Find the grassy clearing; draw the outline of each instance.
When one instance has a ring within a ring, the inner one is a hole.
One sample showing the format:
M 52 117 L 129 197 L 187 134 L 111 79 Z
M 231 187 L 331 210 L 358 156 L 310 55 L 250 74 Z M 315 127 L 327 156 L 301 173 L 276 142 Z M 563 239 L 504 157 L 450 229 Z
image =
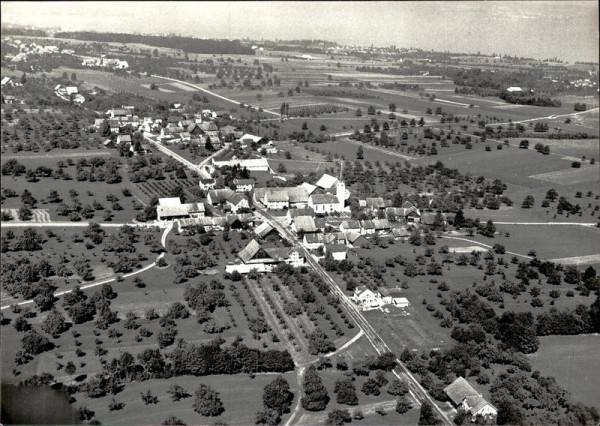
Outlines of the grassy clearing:
M 112 396 L 95 399 L 91 399 L 84 397 L 78 398 L 78 402 L 96 412 L 96 416 L 101 422 L 109 424 L 159 424 L 168 417 L 173 415 L 189 424 L 212 424 L 216 422 L 222 422 L 226 424 L 245 425 L 254 424 L 255 413 L 262 409 L 262 394 L 264 387 L 277 376 L 273 374 L 260 374 L 253 378 L 241 375 L 219 375 L 200 377 L 184 376 L 163 380 L 154 380 L 127 384 L 124 391 L 115 396 L 115 400 L 126 403 L 124 410 L 110 412 L 108 408 Z M 217 417 L 205 417 L 194 411 L 192 407 L 194 398 L 193 393 L 200 383 L 212 386 L 219 394 L 226 412 Z M 179 384 L 193 396 L 173 403 L 167 393 L 169 386 L 175 383 Z M 140 397 L 140 393 L 151 389 L 152 394 L 159 397 L 159 403 L 154 405 L 144 405 Z M 290 385 L 291 390 L 296 396 L 298 392 L 294 372 L 283 374 Z
M 540 339 L 540 346 L 537 352 L 529 356 L 533 368 L 539 370 L 542 374 L 555 377 L 558 383 L 570 391 L 575 398 L 587 405 L 597 405 L 600 398 L 600 375 L 591 373 L 595 371 L 600 371 L 600 359 L 597 355 L 600 351 L 600 335 L 586 335 L 584 336 L 547 336 Z

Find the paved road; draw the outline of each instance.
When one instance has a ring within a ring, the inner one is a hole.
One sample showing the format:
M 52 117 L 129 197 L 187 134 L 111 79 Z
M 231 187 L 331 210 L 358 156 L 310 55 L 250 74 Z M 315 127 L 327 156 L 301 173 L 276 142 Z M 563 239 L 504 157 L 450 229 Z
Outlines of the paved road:
M 90 152 L 68 153 L 41 154 L 35 155 L 2 155 L 2 159 L 14 159 L 18 160 L 33 159 L 62 159 L 67 158 L 86 157 L 109 156 L 111 155 L 111 152 L 104 150 L 99 150 L 96 152 Z
M 545 225 L 554 226 L 576 226 L 593 227 L 597 227 L 598 223 L 590 223 L 568 222 L 494 222 L 494 224 L 507 225 L 520 225 L 541 226 Z
M 335 281 L 330 276 L 303 246 L 299 244 L 295 236 L 273 216 L 260 206 L 255 205 L 257 213 L 262 216 L 265 220 L 279 232 L 281 236 L 285 239 L 303 255 L 310 266 L 320 275 L 323 280 L 329 284 L 331 290 L 339 299 L 349 315 L 363 332 L 378 354 L 393 352 L 390 348 L 366 319 L 356 305 L 348 298 Z M 408 385 L 410 394 L 419 405 L 424 401 L 428 401 L 434 408 L 442 422 L 448 425 L 453 424 L 445 411 L 441 410 L 418 381 L 402 363 L 397 357 L 396 360 L 398 366 L 393 372 L 396 377 L 405 381 Z

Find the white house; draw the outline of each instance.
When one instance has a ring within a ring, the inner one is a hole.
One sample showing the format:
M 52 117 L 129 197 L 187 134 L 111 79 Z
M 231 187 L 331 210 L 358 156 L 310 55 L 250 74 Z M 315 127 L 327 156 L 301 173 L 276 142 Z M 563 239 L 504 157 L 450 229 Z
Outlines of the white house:
M 495 419 L 497 415 L 497 409 L 491 404 L 475 389 L 471 385 L 467 380 L 462 377 L 459 377 L 443 390 L 445 392 L 456 408 L 462 407 L 466 413 L 471 414 L 471 421 L 474 422 L 479 418 L 480 418 L 487 422 L 488 420 Z
M 205 191 L 212 190 L 215 188 L 216 184 L 216 180 L 211 178 L 207 179 L 200 179 L 199 184 L 200 189 L 204 190 Z
M 352 298 L 355 302 L 364 308 L 377 308 L 381 306 L 382 302 L 381 298 L 379 294 L 369 289 L 365 286 L 359 286 L 355 288 Z
M 384 304 L 391 304 L 395 305 L 399 307 L 408 307 L 409 303 L 407 298 L 403 297 L 403 291 L 398 288 L 382 288 L 378 290 Z
M 200 203 L 190 203 L 182 204 L 179 197 L 174 197 L 170 198 L 160 198 L 157 208 L 157 220 L 169 220 L 180 219 L 199 218 L 204 217 L 205 211 L 204 204 Z
M 338 244 L 325 244 L 324 249 L 325 254 L 331 253 L 333 259 L 338 261 L 342 261 L 347 259 L 348 249 L 346 245 Z
M 238 192 L 250 192 L 254 189 L 255 181 L 251 179 L 234 179 L 235 191 Z
M 509 87 L 505 90 L 508 92 L 513 93 L 522 93 L 523 91 L 524 90 L 520 87 Z

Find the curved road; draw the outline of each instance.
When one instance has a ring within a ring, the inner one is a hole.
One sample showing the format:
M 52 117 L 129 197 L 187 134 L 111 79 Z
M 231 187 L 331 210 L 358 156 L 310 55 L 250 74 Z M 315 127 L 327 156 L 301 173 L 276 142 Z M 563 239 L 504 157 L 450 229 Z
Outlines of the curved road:
M 158 260 L 164 257 L 164 253 L 159 254 L 155 261 L 136 271 L 123 275 L 123 278 L 127 278 L 139 274 L 148 270 L 155 266 L 156 266 Z M 114 277 L 102 280 L 85 285 L 80 287 L 82 290 L 99 286 L 111 282 L 116 281 L 116 275 Z M 165 228 L 161 237 L 161 243 L 165 248 L 167 234 L 171 231 L 173 223 Z M 68 290 L 64 290 L 54 293 L 54 297 L 58 297 L 72 292 L 73 288 Z M 20 306 L 30 304 L 35 300 L 31 299 L 15 303 Z M 9 308 L 13 305 L 5 305 L 0 308 L 0 310 L 4 310 Z M 50 224 L 42 224 L 47 226 Z

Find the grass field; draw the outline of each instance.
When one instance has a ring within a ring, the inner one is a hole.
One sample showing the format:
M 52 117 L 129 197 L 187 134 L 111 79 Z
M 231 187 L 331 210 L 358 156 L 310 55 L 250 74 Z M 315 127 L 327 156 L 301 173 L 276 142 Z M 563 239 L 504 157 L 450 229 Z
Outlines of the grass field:
M 600 375 L 593 373 L 595 371 L 600 371 L 600 359 L 597 355 L 600 351 L 600 335 L 579 335 L 577 336 L 549 336 L 540 338 L 540 346 L 537 352 L 529 356 L 533 368 L 539 370 L 542 374 L 555 377 L 559 385 L 565 387 L 578 400 L 587 405 L 598 406 L 600 399 Z
M 152 380 L 143 382 L 129 383 L 122 392 L 115 396 L 116 400 L 126 404 L 124 410 L 110 412 L 108 406 L 112 396 L 95 399 L 91 399 L 84 397 L 78 398 L 77 402 L 96 412 L 96 416 L 103 424 L 159 424 L 170 416 L 175 416 L 188 424 L 211 424 L 218 422 L 235 425 L 247 425 L 254 424 L 256 412 L 262 410 L 262 394 L 264 386 L 274 380 L 277 375 L 271 374 L 259 374 L 252 378 L 248 375 L 217 375 L 202 377 L 182 376 L 164 380 Z M 216 417 L 204 417 L 193 410 L 194 392 L 200 383 L 212 386 L 219 394 L 226 412 Z M 183 387 L 192 396 L 173 403 L 167 393 L 169 386 L 175 383 Z M 145 391 L 150 388 L 152 393 L 159 398 L 158 404 L 144 405 L 139 394 Z M 291 372 L 283 375 L 290 385 L 291 390 L 297 398 L 298 393 L 295 374 Z

